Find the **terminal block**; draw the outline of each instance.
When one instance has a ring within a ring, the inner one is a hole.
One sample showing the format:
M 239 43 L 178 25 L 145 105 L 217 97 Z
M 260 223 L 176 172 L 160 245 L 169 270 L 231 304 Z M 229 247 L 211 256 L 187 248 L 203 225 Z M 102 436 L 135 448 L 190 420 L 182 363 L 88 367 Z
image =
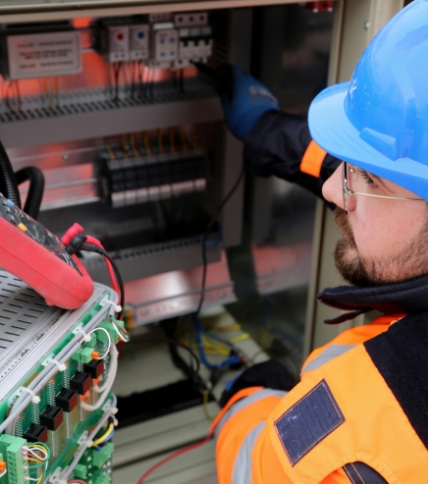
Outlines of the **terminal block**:
M 8 484 L 21 484 L 27 481 L 29 476 L 28 471 L 28 462 L 23 451 L 23 446 L 26 446 L 27 442 L 25 439 L 5 434 L 0 436 L 0 451 L 6 463 L 7 471 L 7 480 Z
M 84 364 L 89 363 L 92 359 L 92 354 L 95 348 L 91 347 L 83 347 L 74 353 L 71 359 L 81 363 Z
M 92 458 L 93 466 L 100 468 L 102 468 L 102 467 L 112 455 L 114 450 L 114 443 L 110 442 L 107 444 L 99 450 L 94 449 L 92 454 Z
M 151 202 L 180 196 L 188 193 L 204 191 L 206 187 L 207 169 L 207 162 L 205 154 L 200 150 L 192 150 L 190 151 L 165 153 L 156 155 L 150 155 L 138 158 L 123 160 L 120 164 L 115 161 L 105 161 L 101 168 L 103 180 L 101 186 L 103 191 L 102 197 L 107 200 L 115 207 Z

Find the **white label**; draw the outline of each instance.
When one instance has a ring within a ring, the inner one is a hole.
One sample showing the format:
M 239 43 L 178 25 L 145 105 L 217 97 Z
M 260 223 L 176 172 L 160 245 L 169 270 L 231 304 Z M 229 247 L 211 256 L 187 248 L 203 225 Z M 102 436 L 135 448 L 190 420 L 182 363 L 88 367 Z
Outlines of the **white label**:
M 71 31 L 69 32 L 60 32 L 37 34 L 17 35 L 7 37 L 8 60 L 9 66 L 9 78 L 14 80 L 28 78 L 75 74 L 81 72 L 82 68 L 80 44 L 80 32 Z
M 130 28 L 130 56 L 131 60 L 146 59 L 149 57 L 149 25 L 132 25 Z
M 178 50 L 178 34 L 177 30 L 166 30 L 162 31 L 155 32 L 155 61 L 162 62 L 169 61 L 167 62 L 173 61 L 177 58 Z

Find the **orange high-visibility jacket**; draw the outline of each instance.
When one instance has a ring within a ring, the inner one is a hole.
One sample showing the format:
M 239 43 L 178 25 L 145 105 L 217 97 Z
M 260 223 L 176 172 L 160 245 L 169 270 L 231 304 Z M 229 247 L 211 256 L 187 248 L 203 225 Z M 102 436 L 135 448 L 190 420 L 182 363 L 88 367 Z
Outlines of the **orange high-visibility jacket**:
M 418 415 L 418 404 L 406 401 L 405 378 L 412 379 L 412 364 L 417 363 L 418 353 L 410 355 L 411 363 L 405 361 L 407 352 L 396 353 L 403 335 L 410 334 L 417 339 L 418 322 L 406 323 L 406 319 L 396 322 L 401 316 L 382 316 L 366 326 L 357 327 L 344 332 L 326 346 L 313 352 L 303 366 L 301 382 L 288 393 L 253 387 L 242 390 L 231 399 L 213 424 L 216 429 L 216 456 L 219 484 L 343 484 L 428 483 L 428 457 L 423 426 L 428 427 L 428 415 Z

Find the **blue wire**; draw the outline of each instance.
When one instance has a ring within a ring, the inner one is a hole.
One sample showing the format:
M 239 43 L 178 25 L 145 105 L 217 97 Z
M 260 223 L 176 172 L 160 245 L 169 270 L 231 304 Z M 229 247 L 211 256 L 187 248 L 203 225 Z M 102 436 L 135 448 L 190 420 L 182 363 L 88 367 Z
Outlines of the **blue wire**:
M 222 239 L 222 232 L 221 227 L 219 224 L 217 227 L 217 231 L 216 238 L 215 240 L 211 242 L 209 241 L 205 241 L 205 246 L 208 248 L 217 248 L 219 245 Z M 198 234 L 195 234 L 194 236 L 198 242 L 202 244 L 204 239 L 203 238 L 203 237 Z
M 239 355 L 235 354 L 228 357 L 220 363 L 216 364 L 209 362 L 206 356 L 202 339 L 202 331 L 210 334 L 202 325 L 198 318 L 195 323 L 195 327 L 200 359 L 203 365 L 207 368 L 211 370 L 222 369 L 231 366 L 240 362 Z M 230 343 L 227 344 L 231 345 Z
M 115 431 L 114 428 L 111 433 L 102 443 L 103 446 L 111 440 L 114 435 Z M 103 448 L 101 446 L 97 446 L 95 449 L 98 451 L 99 451 Z
M 201 324 L 201 331 L 217 341 L 218 341 L 227 345 L 233 349 L 234 349 L 234 345 L 230 342 L 213 333 L 208 330 Z

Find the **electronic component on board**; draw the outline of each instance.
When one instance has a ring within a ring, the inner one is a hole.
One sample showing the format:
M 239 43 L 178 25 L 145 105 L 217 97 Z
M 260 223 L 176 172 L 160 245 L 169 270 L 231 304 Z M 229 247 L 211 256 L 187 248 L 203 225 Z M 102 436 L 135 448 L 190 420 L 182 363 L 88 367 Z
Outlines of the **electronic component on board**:
M 66 412 L 71 412 L 75 408 L 78 403 L 77 391 L 67 388 L 65 388 L 56 396 L 55 401 L 56 405 L 61 408 Z

